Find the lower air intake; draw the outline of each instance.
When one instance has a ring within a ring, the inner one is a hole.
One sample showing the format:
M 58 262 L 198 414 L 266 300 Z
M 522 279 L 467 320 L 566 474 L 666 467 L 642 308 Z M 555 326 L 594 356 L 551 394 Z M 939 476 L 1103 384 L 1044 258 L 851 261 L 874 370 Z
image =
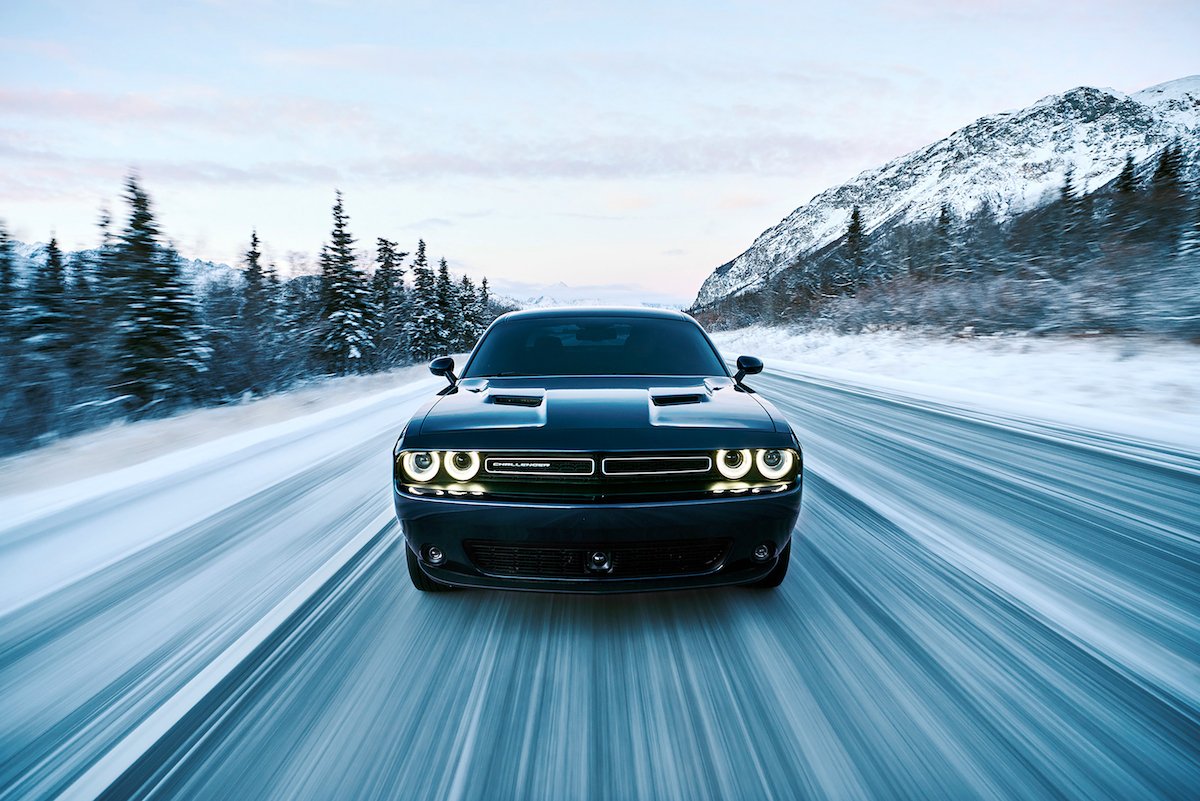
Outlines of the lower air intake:
M 464 542 L 465 550 L 477 569 L 488 575 L 511 577 L 612 579 L 701 574 L 713 571 L 721 564 L 729 550 L 731 541 L 727 539 L 707 539 L 645 542 L 619 544 L 605 543 L 565 547 L 556 545 L 517 543 L 481 540 Z M 609 554 L 612 570 L 599 576 L 587 568 L 588 555 L 598 551 Z

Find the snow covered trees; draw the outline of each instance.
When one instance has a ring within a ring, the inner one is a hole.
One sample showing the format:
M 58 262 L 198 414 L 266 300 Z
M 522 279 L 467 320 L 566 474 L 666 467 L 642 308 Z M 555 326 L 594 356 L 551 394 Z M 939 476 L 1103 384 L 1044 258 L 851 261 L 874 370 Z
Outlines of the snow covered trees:
M 371 326 L 374 311 L 365 276 L 358 268 L 353 248 L 354 240 L 348 229 L 348 217 L 344 210 L 342 194 L 338 191 L 333 209 L 333 225 L 330 242 L 324 246 L 320 259 L 322 290 L 321 332 L 318 344 L 321 360 L 329 373 L 340 374 L 364 371 L 374 348 Z
M 1117 176 L 1105 186 L 1087 187 L 1069 170 L 1055 192 L 1033 208 L 1001 217 L 989 202 L 964 212 L 943 201 L 934 217 L 911 222 L 898 215 L 866 233 L 857 206 L 848 207 L 848 225 L 839 241 L 796 259 L 792 265 L 770 276 L 761 288 L 728 297 L 708 307 L 693 310 L 706 324 L 735 326 L 758 322 L 817 322 L 841 327 L 914 326 L 980 331 L 1151 332 L 1200 340 L 1200 267 L 1196 253 L 1200 221 L 1200 156 L 1176 139 L 1140 164 L 1129 154 Z
M 232 402 L 248 394 L 272 392 L 313 377 L 387 369 L 449 352 L 468 349 L 495 314 L 484 282 L 479 290 L 465 275 L 455 281 L 444 258 L 434 273 L 420 241 L 412 266 L 413 286 L 406 285 L 405 253 L 393 239 L 377 238 L 372 274 L 365 269 L 369 256 L 356 250 L 343 197 L 335 194 L 332 227 L 314 276 L 302 255 L 291 254 L 291 275 L 281 281 L 256 230 L 252 230 L 239 268 L 182 260 L 163 237 L 148 196 L 135 176 L 128 178 L 124 194 L 128 215 L 116 233 L 107 212 L 100 219 L 100 245 L 95 249 L 65 255 L 56 240 L 21 252 L 0 222 L 0 454 L 120 419 L 169 413 L 189 405 Z
M 409 308 L 409 317 L 405 329 L 405 334 L 414 359 L 425 360 L 439 353 L 439 343 L 438 338 L 441 322 L 437 304 L 436 279 L 428 263 L 424 239 L 418 241 L 416 253 L 411 268 L 413 283 L 410 293 Z
M 197 310 L 191 288 L 184 279 L 178 255 L 163 243 L 146 194 L 134 176 L 127 178 L 125 198 L 130 208 L 129 220 L 118 240 L 114 257 L 121 269 L 127 301 L 118 314 L 120 363 L 116 386 L 131 414 L 138 415 L 149 413 L 160 404 L 176 407 L 199 391 L 199 375 L 205 371 L 207 354 L 197 321 Z
M 399 363 L 408 349 L 403 324 L 408 313 L 406 292 L 403 278 L 405 271 L 402 266 L 407 253 L 398 251 L 396 242 L 383 238 L 378 238 L 375 271 L 370 285 L 376 318 L 373 333 L 376 363 L 384 366 Z

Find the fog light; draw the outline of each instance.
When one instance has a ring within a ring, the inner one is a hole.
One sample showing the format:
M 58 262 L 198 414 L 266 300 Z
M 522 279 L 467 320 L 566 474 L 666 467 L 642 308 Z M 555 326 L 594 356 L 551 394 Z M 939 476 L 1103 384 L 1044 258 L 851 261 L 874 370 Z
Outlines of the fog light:
M 752 553 L 753 558 L 757 561 L 765 561 L 769 559 L 772 553 L 772 546 L 768 543 L 762 543 L 755 547 Z
M 444 552 L 439 547 L 432 545 L 425 547 L 426 561 L 432 565 L 439 565 L 445 562 L 446 558 Z

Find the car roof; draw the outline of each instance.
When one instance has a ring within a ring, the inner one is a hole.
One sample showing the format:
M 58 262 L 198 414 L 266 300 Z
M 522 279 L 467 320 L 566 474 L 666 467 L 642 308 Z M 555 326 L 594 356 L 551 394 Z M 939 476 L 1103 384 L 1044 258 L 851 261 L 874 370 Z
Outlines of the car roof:
M 693 321 L 691 316 L 679 310 L 648 307 L 623 307 L 619 306 L 599 307 L 568 306 L 570 307 L 551 307 L 527 309 L 509 312 L 497 318 L 497 322 L 518 319 L 575 317 L 591 316 L 633 317 L 682 320 Z

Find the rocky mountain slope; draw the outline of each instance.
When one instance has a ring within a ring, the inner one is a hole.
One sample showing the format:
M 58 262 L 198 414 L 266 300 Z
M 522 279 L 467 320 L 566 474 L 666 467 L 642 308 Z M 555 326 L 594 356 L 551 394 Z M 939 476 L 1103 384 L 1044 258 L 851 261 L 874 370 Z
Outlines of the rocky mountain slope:
M 745 252 L 717 269 L 705 280 L 694 303 L 695 308 L 753 289 L 803 255 L 814 251 L 844 235 L 852 208 L 859 205 L 867 232 L 886 226 L 932 218 L 946 202 L 957 216 L 965 217 L 986 201 L 1001 218 L 1033 208 L 1055 195 L 1070 169 L 1080 190 L 1096 189 L 1116 177 L 1128 152 L 1141 163 L 1179 136 L 1193 152 L 1200 141 L 1200 74 L 1163 84 L 1129 95 L 1109 89 L 1082 87 L 1047 97 L 1025 109 L 986 116 L 932 144 L 822 192 L 773 227 L 763 232 Z

